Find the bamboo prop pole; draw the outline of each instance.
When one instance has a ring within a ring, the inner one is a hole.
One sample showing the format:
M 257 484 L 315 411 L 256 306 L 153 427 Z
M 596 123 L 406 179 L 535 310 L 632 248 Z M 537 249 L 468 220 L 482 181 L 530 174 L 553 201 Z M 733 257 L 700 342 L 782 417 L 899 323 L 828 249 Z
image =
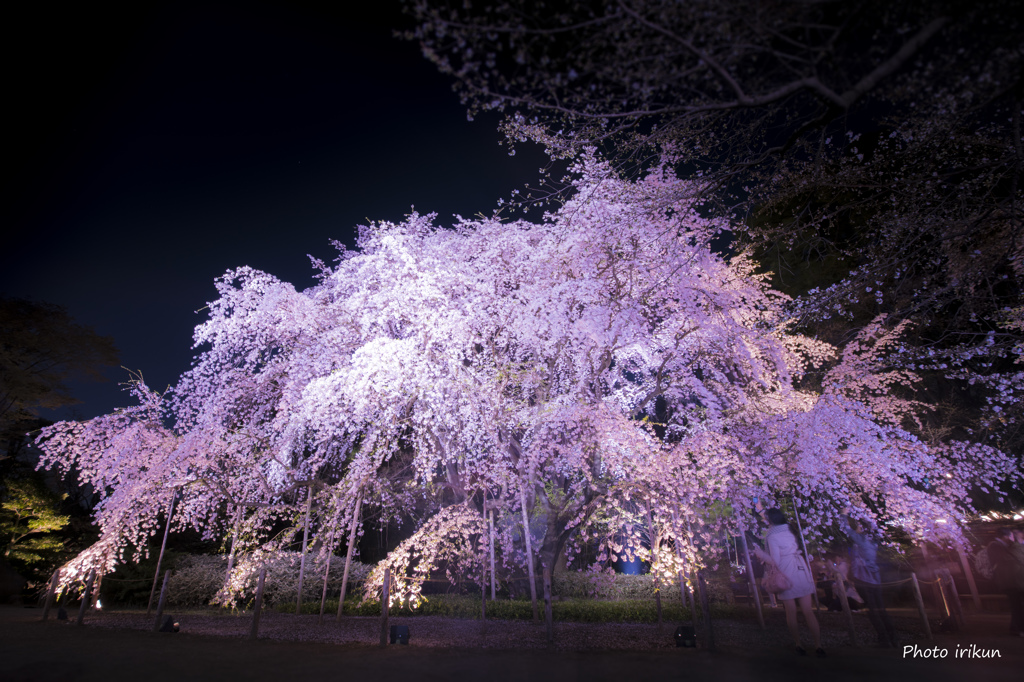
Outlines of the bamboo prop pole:
M 651 567 L 654 574 L 654 582 L 656 603 L 657 623 L 660 632 L 663 623 L 662 612 L 661 589 L 660 577 L 657 571 L 654 570 L 657 545 L 660 544 L 660 538 L 656 537 L 649 503 L 645 508 L 647 520 L 651 555 Z
M 55 596 L 56 588 L 59 581 L 61 570 L 58 568 L 52 575 L 48 585 L 42 618 L 43 621 L 47 620 L 53 605 Z
M 957 545 L 957 552 L 971 593 L 975 611 L 980 613 L 981 609 L 981 603 L 980 596 L 973 573 L 966 555 L 962 547 Z
M 480 581 L 481 593 L 481 617 L 482 621 L 486 622 L 486 600 L 488 578 L 487 571 L 487 561 L 486 563 L 487 554 L 486 549 L 482 548 L 481 561 L 481 577 Z M 482 513 L 485 521 L 489 518 L 487 513 L 486 504 L 486 491 L 483 496 Z M 488 531 L 488 545 L 490 545 L 490 535 Z M 493 573 L 493 564 L 491 568 Z M 481 545 L 483 544 L 481 537 Z
M 76 623 L 79 626 L 83 625 L 84 617 L 85 613 L 89 606 L 90 597 L 95 575 L 95 568 L 90 573 L 87 581 L 84 593 L 82 597 L 81 603 Z
M 241 523 L 242 516 L 244 508 L 241 504 L 236 505 L 235 520 L 233 526 L 232 537 L 225 580 L 226 585 L 230 581 L 230 577 L 234 564 L 237 547 L 237 541 Z
M 263 599 L 263 593 L 266 575 L 266 569 L 264 566 L 260 572 L 254 606 L 254 611 L 248 639 L 253 640 L 257 640 Z
M 553 612 L 552 611 L 552 582 L 553 566 L 546 565 L 542 560 L 542 570 L 543 592 L 545 616 L 545 625 L 547 641 L 549 646 L 554 643 Z
M 382 595 L 381 606 L 382 610 L 380 622 L 380 630 L 379 647 L 385 647 L 388 642 L 388 625 L 389 615 L 390 595 L 391 567 L 386 564 L 384 579 L 382 589 Z
M 496 586 L 495 563 L 495 548 L 494 525 L 494 516 L 495 512 L 492 507 L 488 519 L 489 539 L 490 561 L 490 575 L 491 597 L 492 601 L 496 600 Z
M 101 608 L 101 604 L 100 599 L 104 574 L 100 573 L 97 577 L 95 587 L 92 594 L 90 608 Z
M 673 529 L 676 535 L 674 545 L 677 558 L 679 561 L 680 569 L 678 573 L 682 605 L 687 608 L 687 599 L 686 576 L 683 558 L 680 546 L 682 542 L 680 529 L 679 529 L 677 509 L 673 507 L 672 514 Z
M 836 580 L 836 588 L 846 619 L 852 646 L 857 647 L 858 643 L 856 636 L 854 621 L 847 594 L 845 581 L 842 575 L 838 570 L 834 572 Z
M 936 608 L 945 610 L 948 617 L 950 614 L 946 608 L 944 595 L 942 593 L 939 581 L 931 581 L 932 598 Z M 935 572 L 931 570 L 931 559 L 925 542 L 922 542 L 920 546 L 925 564 L 926 570 L 935 576 Z
M 927 640 L 932 640 L 932 635 L 928 618 L 921 592 L 919 582 L 916 573 L 911 572 L 911 579 L 915 600 L 922 621 Z
M 537 601 L 536 584 L 533 562 L 532 544 L 526 502 L 525 491 L 520 486 L 520 496 L 525 545 L 526 545 L 526 557 L 527 563 L 531 597 L 533 618 L 534 622 L 539 622 L 539 614 Z
M 486 576 L 482 576 L 483 578 L 481 581 L 481 617 L 482 621 L 486 622 L 487 615 L 486 614 L 486 601 L 487 585 Z
M 687 592 L 689 600 L 689 607 L 691 615 L 691 624 L 694 628 L 694 632 L 697 632 L 697 610 L 695 590 L 695 572 L 691 569 L 688 573 L 687 579 L 690 583 L 690 586 Z
M 814 582 L 814 574 L 810 567 L 810 560 L 812 557 L 807 550 L 807 545 L 802 528 L 795 498 L 791 496 L 791 501 L 798 530 L 800 534 L 801 543 L 805 551 L 805 560 L 812 582 Z M 820 604 L 816 585 L 812 595 L 816 610 L 820 610 Z
M 172 572 L 170 569 L 165 572 L 160 594 L 155 621 L 153 628 L 153 632 L 159 632 L 161 625 L 161 620 L 166 603 L 167 597 L 167 590 L 170 576 Z
M 706 650 L 712 652 L 716 651 L 713 627 L 711 616 L 708 589 L 703 575 L 703 571 L 696 571 L 697 581 L 699 591 L 703 621 L 707 640 Z
M 336 620 L 340 622 L 343 612 L 344 601 L 346 595 L 347 585 L 351 562 L 354 550 L 355 541 L 357 534 L 359 516 L 361 509 L 361 504 L 363 496 L 362 491 L 360 491 L 353 509 L 351 520 L 351 527 L 347 550 L 342 582 L 339 598 L 339 602 Z
M 948 568 L 940 569 L 942 582 L 949 588 L 949 601 L 952 605 L 952 614 L 958 623 L 961 631 L 966 631 L 966 623 L 962 609 L 959 594 L 951 573 Z
M 698 630 L 697 625 L 697 604 L 696 606 L 698 584 L 696 567 L 691 563 L 688 571 L 688 575 L 690 586 L 689 593 L 691 617 L 691 621 L 695 634 Z M 688 537 L 692 537 L 692 527 L 689 521 L 687 523 Z
M 175 491 L 170 504 L 168 514 L 165 530 L 152 585 L 151 592 L 147 606 L 147 617 L 149 616 L 152 608 L 152 603 L 154 598 L 163 558 L 165 551 L 170 527 L 177 495 L 177 491 Z
M 740 532 L 739 539 L 739 546 L 743 552 L 748 580 L 751 591 L 751 595 L 755 605 L 759 624 L 762 630 L 766 629 L 762 608 L 760 595 L 752 567 L 752 563 L 746 538 L 746 532 L 745 527 L 741 524 L 739 528 Z
M 318 625 L 322 624 L 325 608 L 328 589 L 329 578 L 333 555 L 333 548 L 336 535 L 336 526 L 340 510 L 336 512 L 331 524 L 331 531 L 327 545 L 327 558 L 323 582 L 320 610 L 318 620 Z
M 303 582 L 308 542 L 310 513 L 313 494 L 313 489 L 307 485 L 307 502 L 305 512 L 303 537 L 300 562 L 300 568 L 298 580 L 296 604 L 296 615 L 301 615 L 302 597 Z

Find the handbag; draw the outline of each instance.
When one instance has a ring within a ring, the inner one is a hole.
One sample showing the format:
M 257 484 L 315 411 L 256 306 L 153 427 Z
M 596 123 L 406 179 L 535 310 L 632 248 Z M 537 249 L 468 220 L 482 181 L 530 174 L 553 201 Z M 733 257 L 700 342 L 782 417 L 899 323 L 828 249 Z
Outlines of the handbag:
M 792 581 L 782 572 L 774 561 L 766 561 L 764 575 L 762 579 L 762 586 L 766 592 L 773 594 L 778 594 L 792 588 Z

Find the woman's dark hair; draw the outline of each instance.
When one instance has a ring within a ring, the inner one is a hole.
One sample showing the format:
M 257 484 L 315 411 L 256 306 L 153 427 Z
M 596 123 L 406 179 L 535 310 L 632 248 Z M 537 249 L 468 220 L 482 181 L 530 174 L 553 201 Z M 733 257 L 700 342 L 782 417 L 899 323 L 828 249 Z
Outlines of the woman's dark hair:
M 774 526 L 783 525 L 788 525 L 788 521 L 784 513 L 779 508 L 772 508 L 764 512 L 769 523 Z

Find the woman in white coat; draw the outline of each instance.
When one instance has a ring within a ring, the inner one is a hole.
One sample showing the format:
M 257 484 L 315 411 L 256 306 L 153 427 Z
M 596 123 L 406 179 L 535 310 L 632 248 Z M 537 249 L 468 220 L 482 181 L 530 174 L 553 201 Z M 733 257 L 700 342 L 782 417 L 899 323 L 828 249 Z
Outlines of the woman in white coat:
M 817 590 L 812 575 L 804 557 L 800 552 L 798 542 L 790 530 L 785 516 L 777 507 L 765 511 L 763 516 L 769 526 L 765 536 L 765 541 L 768 551 L 755 550 L 763 561 L 772 560 L 789 580 L 791 584 L 790 588 L 776 595 L 784 604 L 787 624 L 796 646 L 797 654 L 806 655 L 806 651 L 801 644 L 797 622 L 796 608 L 798 603 L 812 636 L 817 656 L 822 657 L 826 655 L 821 646 L 820 635 L 820 628 L 812 607 L 812 594 Z

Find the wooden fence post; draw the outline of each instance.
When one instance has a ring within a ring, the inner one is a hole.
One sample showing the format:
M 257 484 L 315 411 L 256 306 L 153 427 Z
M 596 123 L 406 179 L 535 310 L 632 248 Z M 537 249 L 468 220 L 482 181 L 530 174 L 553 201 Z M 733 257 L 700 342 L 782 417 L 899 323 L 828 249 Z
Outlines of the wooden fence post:
M 168 582 L 172 572 L 170 569 L 165 572 L 159 600 L 153 632 L 159 631 L 161 625 L 160 620 L 161 620 L 166 603 Z
M 262 568 L 259 576 L 254 607 L 254 612 L 249 635 L 249 640 L 256 640 L 258 636 L 258 632 L 262 606 L 263 593 L 266 574 L 266 568 Z
M 83 625 L 84 615 L 90 604 L 90 598 L 95 575 L 95 569 L 90 571 L 90 572 L 82 599 L 76 623 L 79 626 Z
M 858 645 L 852 613 L 850 608 L 844 579 L 839 571 L 834 572 L 836 580 L 836 589 L 844 612 L 846 616 L 847 623 L 852 646 L 857 647 Z
M 42 620 L 47 620 L 54 601 L 56 587 L 59 582 L 59 577 L 62 570 L 58 568 L 53 574 L 49 582 L 42 616 Z
M 915 597 L 916 604 L 923 623 L 925 633 L 928 640 L 932 640 L 932 635 L 920 588 L 919 582 L 916 573 L 911 572 L 911 580 Z
M 385 572 L 382 590 L 382 598 L 381 602 L 382 608 L 380 624 L 380 630 L 379 647 L 385 647 L 388 643 L 388 627 L 390 594 L 391 569 L 388 564 L 385 568 Z

